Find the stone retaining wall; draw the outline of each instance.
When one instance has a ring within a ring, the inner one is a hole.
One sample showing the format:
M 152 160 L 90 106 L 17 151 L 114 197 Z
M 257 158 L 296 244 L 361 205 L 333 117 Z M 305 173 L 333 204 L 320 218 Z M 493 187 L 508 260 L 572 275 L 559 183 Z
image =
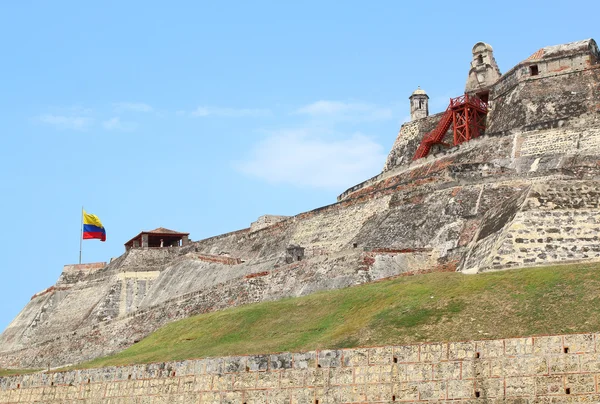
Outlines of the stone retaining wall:
M 308 403 L 312 404 L 341 403 L 442 402 L 497 403 L 560 403 L 599 402 L 600 356 L 600 333 L 466 342 L 437 343 L 403 346 L 395 346 L 217 358 L 54 373 L 46 373 L 0 378 L 0 403 L 102 403 Z

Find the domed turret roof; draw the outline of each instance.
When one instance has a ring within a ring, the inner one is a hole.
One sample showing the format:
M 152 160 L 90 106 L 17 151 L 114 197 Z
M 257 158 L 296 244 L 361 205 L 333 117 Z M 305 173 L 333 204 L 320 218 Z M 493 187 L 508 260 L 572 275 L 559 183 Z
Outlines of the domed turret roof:
M 418 89 L 413 92 L 412 95 L 427 95 L 427 94 L 424 90 L 420 88 L 420 87 L 419 85 Z

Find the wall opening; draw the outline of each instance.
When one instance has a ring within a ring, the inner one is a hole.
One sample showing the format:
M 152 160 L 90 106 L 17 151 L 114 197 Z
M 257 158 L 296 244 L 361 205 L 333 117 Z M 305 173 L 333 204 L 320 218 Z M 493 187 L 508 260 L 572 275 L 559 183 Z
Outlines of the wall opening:
M 392 401 L 396 401 L 396 397 L 394 394 L 392 397 Z
M 480 353 L 478 352 L 476 352 L 475 357 L 476 359 L 480 359 Z
M 398 358 L 397 357 L 393 357 L 393 363 L 398 363 Z
M 568 347 L 564 347 L 564 353 L 569 353 L 569 348 Z
M 537 76 L 539 73 L 539 69 L 537 65 L 532 65 L 531 64 L 530 69 L 531 76 Z
M 475 393 L 475 397 L 478 398 L 480 398 L 481 394 L 479 391 L 476 391 Z
M 358 247 L 358 243 L 353 243 L 353 248 L 357 248 Z
M 489 101 L 489 91 L 483 91 L 476 94 L 480 99 L 486 103 L 490 102 Z
M 571 394 L 571 390 L 570 388 L 566 388 L 565 390 L 565 394 L 569 395 Z

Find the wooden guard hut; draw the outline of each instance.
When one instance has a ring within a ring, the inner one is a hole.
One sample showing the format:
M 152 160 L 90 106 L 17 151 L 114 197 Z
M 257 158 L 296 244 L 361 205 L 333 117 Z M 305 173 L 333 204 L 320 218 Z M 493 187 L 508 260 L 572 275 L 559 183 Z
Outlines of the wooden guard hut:
M 132 248 L 146 248 L 177 247 L 187 245 L 189 242 L 189 233 L 183 233 L 161 227 L 150 231 L 143 231 L 126 243 L 125 244 L 125 249 L 128 250 Z

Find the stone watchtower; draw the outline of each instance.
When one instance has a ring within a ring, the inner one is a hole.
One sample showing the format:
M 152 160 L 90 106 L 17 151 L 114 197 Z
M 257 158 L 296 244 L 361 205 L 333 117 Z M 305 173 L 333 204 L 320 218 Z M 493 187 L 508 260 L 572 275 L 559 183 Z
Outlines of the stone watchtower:
M 472 51 L 473 57 L 466 85 L 465 92 L 471 94 L 476 94 L 486 102 L 489 93 L 489 89 L 501 76 L 500 71 L 493 55 L 493 48 L 488 44 L 480 42 L 473 47 Z
M 425 91 L 418 87 L 412 94 L 409 98 L 410 102 L 411 121 L 427 117 L 429 114 L 428 106 L 428 102 L 429 98 Z

